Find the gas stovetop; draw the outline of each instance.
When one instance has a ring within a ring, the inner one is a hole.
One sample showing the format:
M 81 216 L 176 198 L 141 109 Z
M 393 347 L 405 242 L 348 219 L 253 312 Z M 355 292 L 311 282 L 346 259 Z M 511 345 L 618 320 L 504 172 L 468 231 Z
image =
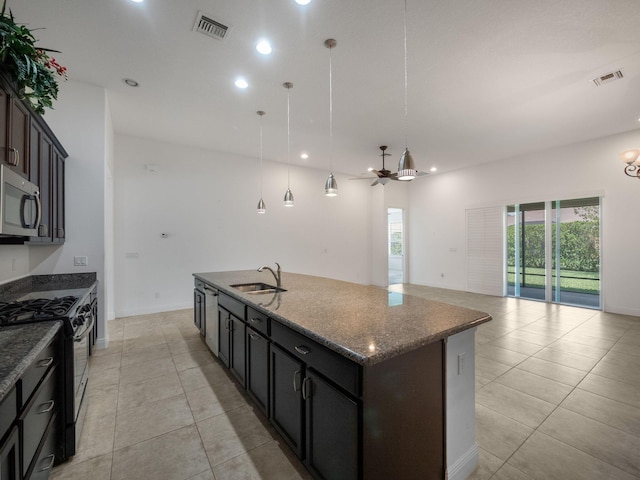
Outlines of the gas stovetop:
M 0 302 L 0 324 L 6 324 L 21 323 L 33 321 L 41 321 L 64 318 L 67 317 L 69 312 L 76 303 L 79 297 L 73 296 L 65 296 L 51 299 L 49 298 L 40 298 L 9 302 Z

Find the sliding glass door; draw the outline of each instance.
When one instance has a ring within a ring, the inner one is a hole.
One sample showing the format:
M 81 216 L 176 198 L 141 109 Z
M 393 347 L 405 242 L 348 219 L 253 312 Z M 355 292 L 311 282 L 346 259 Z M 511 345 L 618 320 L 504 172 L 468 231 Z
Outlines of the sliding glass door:
M 566 200 L 552 202 L 552 239 L 553 263 L 551 293 L 553 302 L 600 308 L 600 198 L 584 198 L 584 199 Z
M 507 210 L 507 295 L 517 297 L 599 308 L 600 304 L 600 199 L 596 197 L 570 200 L 508 205 Z

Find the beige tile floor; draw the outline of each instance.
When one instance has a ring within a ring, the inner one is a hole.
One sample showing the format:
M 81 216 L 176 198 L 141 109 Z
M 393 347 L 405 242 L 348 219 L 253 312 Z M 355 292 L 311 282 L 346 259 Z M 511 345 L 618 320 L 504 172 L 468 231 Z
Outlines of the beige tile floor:
M 410 293 L 489 312 L 495 320 L 479 327 L 476 337 L 476 436 L 480 453 L 480 462 L 471 480 L 567 480 L 640 479 L 640 318 L 603 313 L 594 310 L 406 285 L 401 288 Z M 110 346 L 92 357 L 87 417 L 76 457 L 53 470 L 52 479 L 114 480 L 135 479 L 173 480 L 310 479 L 309 475 L 209 352 L 193 326 L 191 309 L 119 319 L 109 322 Z

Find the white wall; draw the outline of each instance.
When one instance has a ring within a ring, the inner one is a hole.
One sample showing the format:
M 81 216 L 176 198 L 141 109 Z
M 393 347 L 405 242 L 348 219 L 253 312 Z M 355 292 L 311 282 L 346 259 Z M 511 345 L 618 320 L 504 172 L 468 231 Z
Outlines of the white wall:
M 597 196 L 603 196 L 602 221 L 603 234 L 602 249 L 602 291 L 604 311 L 640 315 L 640 298 L 637 294 L 637 280 L 640 270 L 640 257 L 634 254 L 635 240 L 640 237 L 640 225 L 634 212 L 640 200 L 640 182 L 624 175 L 623 164 L 618 158 L 618 152 L 638 146 L 640 142 L 640 130 L 622 134 L 448 173 L 434 175 L 412 182 L 410 189 L 411 213 L 411 233 L 410 277 L 412 283 L 464 290 L 466 282 L 465 245 L 465 209 L 471 207 L 496 206 L 516 203 Z
M 287 184 L 287 170 L 284 164 L 264 161 L 264 198 L 267 208 L 265 216 L 256 214 L 256 206 L 260 196 L 259 160 L 116 134 L 115 141 L 115 314 L 121 316 L 191 307 L 194 272 L 251 269 L 278 261 L 285 272 L 305 273 L 367 284 L 371 282 L 369 226 L 370 186 L 365 182 L 349 181 L 338 175 L 339 195 L 333 198 L 324 197 L 324 183 L 328 172 L 303 168 L 291 168 L 291 188 L 295 198 L 295 207 L 285 208 L 282 203 Z M 147 164 L 154 165 L 157 171 L 145 170 Z
M 34 275 L 66 273 L 97 272 L 100 303 L 98 336 L 101 343 L 105 341 L 104 319 L 105 305 L 105 250 L 104 235 L 105 213 L 105 166 L 107 152 L 111 151 L 109 130 L 105 89 L 82 83 L 69 81 L 61 83 L 59 97 L 54 110 L 47 111 L 45 119 L 69 154 L 65 162 L 66 192 L 66 238 L 64 246 L 29 246 L 30 273 Z M 73 262 L 74 256 L 88 256 L 88 267 L 74 267 Z
M 0 245 L 0 283 L 4 283 L 10 281 L 29 275 L 29 248 L 22 245 Z

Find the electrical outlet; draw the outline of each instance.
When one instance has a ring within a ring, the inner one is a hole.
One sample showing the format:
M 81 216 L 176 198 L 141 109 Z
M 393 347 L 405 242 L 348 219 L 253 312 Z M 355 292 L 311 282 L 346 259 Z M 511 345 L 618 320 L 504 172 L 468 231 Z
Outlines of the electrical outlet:
M 74 266 L 88 266 L 88 257 L 86 256 L 74 256 Z

